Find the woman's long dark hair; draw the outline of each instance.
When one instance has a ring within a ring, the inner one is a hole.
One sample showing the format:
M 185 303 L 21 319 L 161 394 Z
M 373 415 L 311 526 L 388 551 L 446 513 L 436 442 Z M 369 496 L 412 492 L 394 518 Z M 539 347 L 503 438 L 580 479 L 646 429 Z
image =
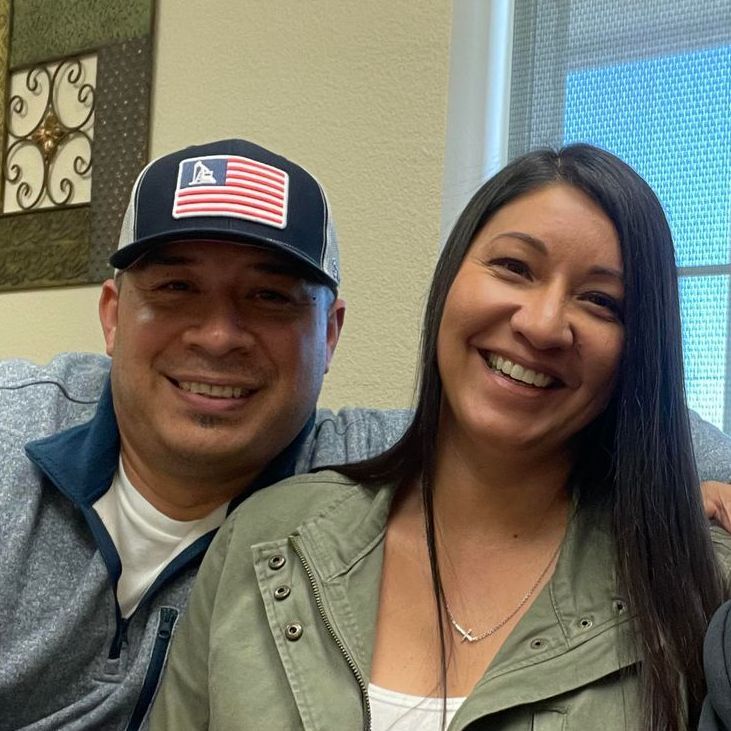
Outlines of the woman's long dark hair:
M 497 210 L 512 200 L 550 184 L 563 183 L 579 189 L 595 201 L 614 224 L 620 241 L 625 283 L 625 342 L 615 390 L 607 409 L 586 430 L 576 467 L 579 509 L 597 504 L 610 514 L 615 541 L 618 583 L 636 619 L 643 725 L 649 729 L 684 729 L 696 719 L 705 690 L 702 667 L 702 641 L 710 615 L 722 600 L 722 588 L 702 507 L 685 400 L 677 278 L 671 234 L 659 201 L 644 180 L 618 158 L 591 145 L 573 144 L 558 151 L 538 150 L 518 158 L 481 187 L 461 214 L 439 259 L 427 303 L 422 338 L 419 389 L 413 422 L 399 442 L 381 457 L 336 469 L 364 483 L 390 481 L 402 486 L 421 480 L 428 549 L 438 610 L 442 683 L 446 681 L 445 605 L 436 552 L 433 503 L 433 485 L 442 386 L 437 363 L 437 337 L 447 294 L 475 235 Z

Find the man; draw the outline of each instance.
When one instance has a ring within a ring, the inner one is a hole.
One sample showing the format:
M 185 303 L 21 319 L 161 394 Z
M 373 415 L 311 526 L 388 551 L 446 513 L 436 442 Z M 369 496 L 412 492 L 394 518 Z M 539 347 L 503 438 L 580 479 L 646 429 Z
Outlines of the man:
M 102 286 L 99 310 L 108 353 L 112 358 L 110 378 L 105 359 L 77 354 L 58 357 L 47 368 L 14 361 L 0 367 L 0 438 L 4 447 L 0 481 L 2 567 L 0 581 L 0 729 L 139 728 L 157 685 L 169 641 L 201 558 L 222 520 L 242 499 L 260 487 L 317 465 L 360 459 L 380 451 L 402 430 L 407 416 L 351 411 L 315 414 L 315 403 L 339 337 L 345 307 L 337 295 L 339 280 L 337 244 L 325 194 L 315 179 L 300 166 L 251 143 L 232 139 L 172 153 L 149 164 L 136 181 L 112 263 L 120 273 Z
M 703 705 L 698 727 L 698 731 L 729 731 L 731 727 L 731 601 L 727 601 L 715 613 L 710 621 L 704 644 L 704 668 L 708 692 Z
M 315 412 L 315 402 L 343 325 L 344 304 L 337 298 L 338 256 L 325 193 L 310 174 L 293 163 L 248 142 L 231 140 L 180 151 L 151 162 L 136 181 L 113 263 L 122 273 L 102 286 L 100 316 L 111 361 L 82 353 L 60 356 L 45 368 L 18 361 L 0 365 L 0 508 L 4 514 L 0 530 L 0 729 L 135 729 L 141 725 L 158 682 L 172 632 L 184 605 L 200 560 L 224 516 L 256 489 L 310 467 L 356 460 L 378 453 L 403 431 L 406 413 L 369 411 Z M 731 479 L 731 445 L 718 431 L 694 417 L 699 462 L 703 478 Z

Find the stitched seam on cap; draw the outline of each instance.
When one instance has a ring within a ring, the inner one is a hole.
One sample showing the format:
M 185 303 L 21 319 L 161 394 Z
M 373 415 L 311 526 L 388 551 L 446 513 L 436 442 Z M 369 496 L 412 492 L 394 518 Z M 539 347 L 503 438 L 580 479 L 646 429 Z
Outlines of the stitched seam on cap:
M 134 219 L 132 229 L 132 241 L 128 242 L 128 244 L 133 243 L 138 240 L 139 236 L 138 231 L 138 208 L 139 194 L 142 183 L 151 166 L 161 158 L 158 157 L 148 163 L 138 176 L 133 190 L 132 195 L 134 201 L 133 206 L 133 213 Z

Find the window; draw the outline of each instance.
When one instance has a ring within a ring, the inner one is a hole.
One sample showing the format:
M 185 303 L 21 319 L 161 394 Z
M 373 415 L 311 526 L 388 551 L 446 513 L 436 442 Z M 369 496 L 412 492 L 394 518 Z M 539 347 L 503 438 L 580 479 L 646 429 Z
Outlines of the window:
M 508 134 L 508 158 L 537 147 L 580 140 L 593 143 L 612 151 L 631 165 L 653 186 L 665 209 L 673 232 L 679 269 L 688 400 L 691 407 L 720 428 L 731 433 L 731 342 L 729 326 L 731 311 L 731 4 L 726 0 L 615 0 L 611 4 L 595 0 L 515 0 Z

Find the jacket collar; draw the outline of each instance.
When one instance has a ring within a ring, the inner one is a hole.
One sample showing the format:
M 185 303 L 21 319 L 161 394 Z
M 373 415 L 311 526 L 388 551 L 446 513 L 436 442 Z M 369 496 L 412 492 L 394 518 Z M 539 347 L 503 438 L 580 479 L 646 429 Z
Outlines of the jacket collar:
M 94 417 L 88 422 L 39 440 L 29 442 L 25 448 L 28 456 L 57 488 L 77 506 L 89 508 L 108 490 L 118 466 L 120 443 L 119 431 L 114 411 L 110 379 L 108 378 L 101 395 Z M 315 422 L 315 412 L 289 446 L 270 462 L 244 493 L 230 503 L 229 512 L 255 491 L 294 474 L 297 458 Z
M 353 491 L 349 490 L 331 506 L 330 510 L 304 523 L 297 529 L 324 582 L 329 583 L 347 574 L 360 563 L 361 559 L 382 543 L 395 490 L 391 484 L 378 487 L 359 486 Z
M 25 448 L 28 456 L 57 488 L 76 505 L 88 508 L 109 489 L 119 461 L 119 432 L 113 407 L 110 381 L 108 377 L 103 390 L 94 417 L 88 422 L 39 440 L 28 443 Z

